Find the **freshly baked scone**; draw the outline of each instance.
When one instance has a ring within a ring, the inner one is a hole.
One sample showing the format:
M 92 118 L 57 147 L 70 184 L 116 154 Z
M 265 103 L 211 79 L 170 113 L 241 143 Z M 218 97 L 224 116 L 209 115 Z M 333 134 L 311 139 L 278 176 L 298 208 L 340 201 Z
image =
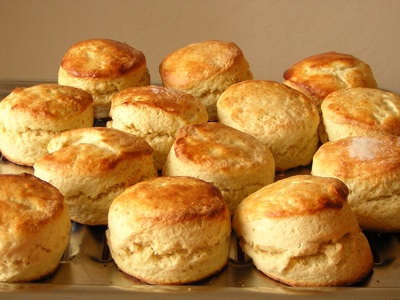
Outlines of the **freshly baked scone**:
M 178 133 L 164 166 L 162 174 L 168 176 L 188 176 L 198 178 L 214 184 L 222 193 L 232 215 L 240 202 L 250 194 L 274 181 L 275 171 L 275 161 L 269 148 L 251 135 L 217 122 L 211 122 L 204 124 L 196 124 L 181 128 Z
M 47 144 L 53 135 L 60 132 L 72 129 L 93 126 L 93 100 L 91 95 L 84 91 L 73 87 L 62 86 L 57 84 L 39 84 L 25 88 L 16 88 L 5 98 L 0 103 L 0 150 L 3 156 L 14 163 L 22 165 L 32 166 L 35 161 L 42 156 L 47 153 Z
M 17 175 L 0 175 L 0 282 L 32 282 L 52 275 L 58 268 L 60 261 L 69 241 L 71 224 L 68 211 L 64 204 L 63 197 L 56 188 L 30 174 L 25 173 Z
M 329 141 L 334 141 L 351 136 L 373 136 L 389 134 L 394 135 L 400 135 L 400 95 L 379 89 L 363 88 L 350 88 L 336 91 L 328 95 L 323 102 L 321 106 L 323 121 Z
M 304 59 L 296 63 L 284 72 L 283 77 L 283 83 L 303 93 L 311 99 L 317 106 L 320 111 L 322 101 L 331 93 L 340 89 L 358 87 L 377 88 L 377 84 L 370 66 L 366 63 L 353 55 L 340 53 L 332 51 L 311 56 Z M 327 137 L 321 117 L 321 121 L 318 130 L 320 139 L 323 143 L 327 141 Z
M 253 79 L 253 75 L 241 49 L 235 43 L 216 40 L 209 40 L 188 45 L 172 52 L 165 57 L 160 64 L 159 71 L 163 85 L 167 87 L 183 91 L 188 93 L 200 99 L 206 107 L 210 121 L 217 121 L 216 106 L 217 100 L 221 93 L 232 84 L 246 80 Z
M 48 146 L 49 153 L 38 160 L 34 165 L 34 175 L 52 184 L 63 194 L 70 213 L 71 219 L 79 223 L 90 225 L 103 225 L 107 224 L 108 209 L 113 199 L 121 193 L 129 186 L 141 181 L 158 176 L 151 154 L 153 150 L 146 141 L 139 137 L 115 129 L 96 127 L 67 131 L 54 136 Z
M 166 284 L 171 285 L 191 283 L 204 279 L 221 271 L 227 263 L 229 252 L 229 244 L 231 225 L 229 210 L 219 190 L 211 184 L 198 179 L 187 177 L 157 177 L 137 184 L 127 189 L 113 201 L 109 213 L 109 228 L 106 232 L 107 240 L 112 257 L 120 270 L 147 283 L 154 284 Z
M 268 146 L 274 157 L 277 172 L 296 167 L 310 164 L 313 155 L 317 149 L 319 140 L 318 139 L 317 130 L 320 119 L 316 105 L 302 93 L 283 84 L 265 80 L 247 80 L 233 85 L 223 92 L 217 103 L 218 118 L 219 122 L 227 125 L 252 135 Z
M 142 86 L 150 84 L 150 75 L 146 63 L 146 57 L 142 52 L 124 43 L 108 39 L 88 39 L 73 44 L 64 55 L 61 62 L 58 74 L 58 83 L 63 85 L 72 86 L 82 89 L 88 92 L 93 96 L 94 104 L 94 114 L 95 118 L 107 118 L 110 110 L 112 95 L 128 87 L 135 86 Z
M 348 198 L 349 203 L 356 216 L 360 226 L 364 231 L 385 232 L 400 232 L 400 226 L 400 136 L 385 135 L 384 136 L 366 137 L 349 137 L 322 145 L 314 155 L 311 171 L 313 175 L 337 178 L 346 184 L 350 191 Z
M 318 108 L 320 108 L 322 101 L 331 93 L 340 89 L 358 87 L 377 88 L 377 84 L 370 66 L 366 63 L 353 55 L 340 53 L 333 51 L 319 54 L 308 57 L 296 63 L 284 72 L 283 77 L 285 84 L 304 93 L 307 96 L 314 101 Z
M 152 86 L 136 87 L 128 88 L 113 96 L 110 114 L 112 120 L 107 123 L 107 127 L 118 129 L 144 138 L 153 148 L 153 156 L 157 170 L 161 170 L 165 162 L 178 130 L 182 127 L 192 124 L 201 123 L 206 123 L 209 119 L 205 108 L 201 101 L 191 95 L 184 92 L 163 87 L 151 85 Z
M 347 201 L 348 189 L 344 183 L 337 179 L 307 175 L 297 175 L 280 180 L 263 188 L 252 194 L 240 203 L 235 213 L 232 224 L 235 231 L 240 238 L 243 249 L 253 260 L 254 265 L 263 273 L 276 280 L 292 286 L 343 286 L 352 284 L 361 280 L 369 274 L 374 264 L 373 258 L 368 241 L 362 232 L 352 211 Z

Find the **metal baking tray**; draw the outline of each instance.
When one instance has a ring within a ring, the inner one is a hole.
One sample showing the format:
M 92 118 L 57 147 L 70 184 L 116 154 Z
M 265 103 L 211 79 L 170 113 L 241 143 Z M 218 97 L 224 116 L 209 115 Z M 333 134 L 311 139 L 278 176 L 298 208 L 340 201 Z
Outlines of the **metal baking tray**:
M 197 283 L 189 285 L 173 286 L 148 285 L 121 272 L 111 258 L 107 245 L 105 235 L 106 226 L 88 226 L 73 222 L 71 232 L 70 242 L 63 256 L 58 270 L 51 277 L 32 283 L 0 283 L 0 299 L 24 299 L 28 297 L 34 300 L 49 297 L 53 299 L 107 299 L 111 298 L 126 299 L 136 297 L 143 299 L 214 299 L 229 298 L 233 300 L 248 297 L 255 299 L 284 299 L 313 297 L 317 299 L 341 299 L 346 298 L 361 299 L 400 299 L 400 233 L 392 234 L 366 233 L 374 255 L 375 263 L 373 270 L 367 278 L 353 286 L 333 288 L 312 288 L 290 287 L 269 278 L 254 267 L 250 258 L 242 252 L 233 232 L 231 239 L 230 258 L 228 264 L 219 274 Z M 7 161 L 0 155 L 0 174 L 16 174 L 24 172 L 33 173 L 33 168 L 18 166 Z M 0 99 L 4 98 L 15 86 L 28 86 L 36 83 L 24 81 L 0 81 Z M 311 171 L 309 167 L 303 167 L 276 174 L 276 180 L 297 174 L 307 174 Z

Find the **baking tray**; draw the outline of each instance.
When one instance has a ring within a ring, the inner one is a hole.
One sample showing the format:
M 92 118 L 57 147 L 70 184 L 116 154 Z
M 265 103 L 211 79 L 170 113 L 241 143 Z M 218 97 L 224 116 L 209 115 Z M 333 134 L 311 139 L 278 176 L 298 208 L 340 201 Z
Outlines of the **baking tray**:
M 349 287 L 327 288 L 310 288 L 290 287 L 269 278 L 255 268 L 250 258 L 242 252 L 233 232 L 231 239 L 230 259 L 227 266 L 218 274 L 195 284 L 178 286 L 171 286 L 149 285 L 142 282 L 121 272 L 111 258 L 107 245 L 105 235 L 106 226 L 88 226 L 72 222 L 70 242 L 63 256 L 58 270 L 51 277 L 32 283 L 17 284 L 13 283 L 0 283 L 0 299 L 41 299 L 46 296 L 52 299 L 107 299 L 111 298 L 126 299 L 136 297 L 143 299 L 214 299 L 229 298 L 233 300 L 248 297 L 255 299 L 283 299 L 313 297 L 317 299 L 341 299 L 346 298 L 361 299 L 400 299 L 400 234 L 366 233 L 374 255 L 375 263 L 373 270 L 370 275 L 361 282 Z M 16 174 L 24 172 L 33 174 L 33 168 L 18 166 L 7 161 L 0 155 L 0 174 Z M 0 81 L 0 99 L 4 98 L 15 86 L 29 86 L 39 82 L 21 81 Z M 303 167 L 276 174 L 276 180 L 297 174 L 309 174 L 310 167 Z M 102 126 L 102 122 L 96 122 L 96 126 Z

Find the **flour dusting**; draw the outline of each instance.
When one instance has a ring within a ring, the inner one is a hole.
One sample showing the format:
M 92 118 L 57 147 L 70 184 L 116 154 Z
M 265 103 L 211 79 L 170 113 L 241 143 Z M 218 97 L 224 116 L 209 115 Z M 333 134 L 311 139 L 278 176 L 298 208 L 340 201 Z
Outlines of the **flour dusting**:
M 349 154 L 350 157 L 359 158 L 357 159 L 364 160 L 370 160 L 374 158 L 376 152 L 379 148 L 379 143 L 377 140 L 368 138 L 366 137 L 360 137 L 356 138 L 352 138 L 348 148 Z

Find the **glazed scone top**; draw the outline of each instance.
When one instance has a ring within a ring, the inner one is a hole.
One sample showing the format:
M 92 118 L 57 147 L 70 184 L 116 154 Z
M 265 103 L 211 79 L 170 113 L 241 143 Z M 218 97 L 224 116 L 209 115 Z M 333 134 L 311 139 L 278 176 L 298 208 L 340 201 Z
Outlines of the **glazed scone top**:
M 250 195 L 239 204 L 241 215 L 246 216 L 246 219 L 255 221 L 266 218 L 276 219 L 312 215 L 327 210 L 341 210 L 344 204 L 347 200 L 349 190 L 340 180 L 332 178 L 326 178 L 309 175 L 296 175 L 275 182 Z
M 5 233 L 10 236 L 29 238 L 36 233 L 54 218 L 61 215 L 64 210 L 64 198 L 58 190 L 48 183 L 30 174 L 25 173 L 17 175 L 0 175 L 0 212 L 0 224 L 2 235 Z M 5 241 L 5 236 L 2 236 L 2 240 Z
M 89 39 L 77 43 L 71 46 L 65 54 L 61 63 L 61 67 L 71 75 L 77 77 L 106 78 L 111 77 L 119 77 L 138 68 L 142 67 L 146 65 L 146 58 L 142 52 L 124 43 L 108 39 Z
M 225 203 L 222 198 L 221 192 L 214 186 L 202 180 L 189 177 L 170 177 L 166 176 L 147 180 L 136 184 L 130 187 L 115 199 L 110 208 L 114 216 L 119 216 L 112 221 L 122 223 L 127 222 L 132 224 L 132 233 L 140 234 L 145 228 L 160 227 L 167 226 L 200 220 L 204 221 L 211 220 L 225 220 L 229 215 L 229 211 Z
M 56 169 L 64 168 L 73 169 L 76 174 L 86 174 L 88 177 L 93 175 L 100 176 L 101 175 L 107 177 L 107 171 L 116 167 L 120 161 L 127 159 L 144 155 L 151 155 L 153 150 L 149 144 L 142 138 L 115 129 L 99 127 L 93 127 L 91 128 L 84 128 L 71 130 L 60 133 L 54 136 L 48 144 L 48 150 L 50 153 L 35 163 L 35 168 Z
M 400 135 L 400 95 L 378 89 L 366 88 L 359 87 L 339 90 L 328 95 L 322 103 L 321 107 L 324 119 L 328 119 L 331 124 L 347 124 L 376 132 L 396 135 Z M 350 131 L 348 135 L 352 135 Z
M 342 179 L 353 178 L 367 178 L 367 180 L 376 176 L 380 178 L 383 174 L 388 180 L 393 177 L 389 174 L 398 174 L 400 169 L 400 137 L 391 135 L 383 135 L 374 137 L 362 136 L 349 137 L 323 144 L 314 156 L 314 161 L 318 162 L 317 167 L 314 163 L 313 168 L 318 168 L 318 175 L 330 174 Z M 330 159 L 335 159 L 336 163 L 329 163 Z
M 211 40 L 203 42 L 190 44 L 171 53 L 164 58 L 160 65 L 160 73 L 164 85 L 182 90 L 191 89 L 203 81 L 222 74 L 227 73 L 232 69 L 250 73 L 247 77 L 252 77 L 247 60 L 245 59 L 242 51 L 235 43 L 215 40 Z M 241 78 L 245 76 L 237 76 Z
M 207 122 L 208 118 L 207 112 L 204 106 L 200 100 L 190 94 L 181 91 L 159 86 L 149 85 L 151 86 L 133 87 L 127 88 L 113 96 L 110 114 L 114 122 L 122 123 L 129 128 L 131 125 L 138 130 L 151 134 L 155 132 L 175 134 L 178 129 L 188 124 Z M 133 117 L 132 113 L 136 114 L 140 112 L 141 116 Z
M 321 99 L 321 101 L 329 94 L 335 91 L 343 88 L 358 87 L 363 87 L 376 88 L 377 84 L 371 70 L 369 65 L 352 55 L 340 53 L 332 51 L 311 56 L 300 61 L 284 72 L 283 76 L 285 84 L 296 87 L 307 95 Z
M 71 128 L 71 122 L 84 112 L 91 108 L 93 104 L 93 98 L 89 93 L 74 87 L 51 84 L 40 84 L 25 88 L 17 88 L 10 94 L 0 102 L 0 118 L 6 128 L 24 131 L 28 126 L 31 130 L 38 129 L 46 129 L 54 131 L 63 130 Z
M 248 134 L 220 123 L 213 122 L 202 124 L 196 124 L 182 128 L 178 131 L 176 139 L 173 145 L 176 157 L 182 162 L 207 168 L 215 169 L 218 172 L 225 172 L 229 170 L 255 167 L 261 164 L 264 166 L 265 164 L 274 165 L 274 159 L 268 147 L 252 136 Z
M 300 132 L 309 131 L 309 128 L 317 127 L 319 122 L 319 116 L 317 108 L 314 103 L 302 93 L 285 85 L 273 81 L 261 80 L 249 80 L 234 84 L 222 93 L 217 103 L 218 112 L 218 116 L 223 123 L 236 128 L 242 128 L 250 134 L 257 133 L 257 137 L 262 141 L 269 136 L 292 135 L 294 129 Z

